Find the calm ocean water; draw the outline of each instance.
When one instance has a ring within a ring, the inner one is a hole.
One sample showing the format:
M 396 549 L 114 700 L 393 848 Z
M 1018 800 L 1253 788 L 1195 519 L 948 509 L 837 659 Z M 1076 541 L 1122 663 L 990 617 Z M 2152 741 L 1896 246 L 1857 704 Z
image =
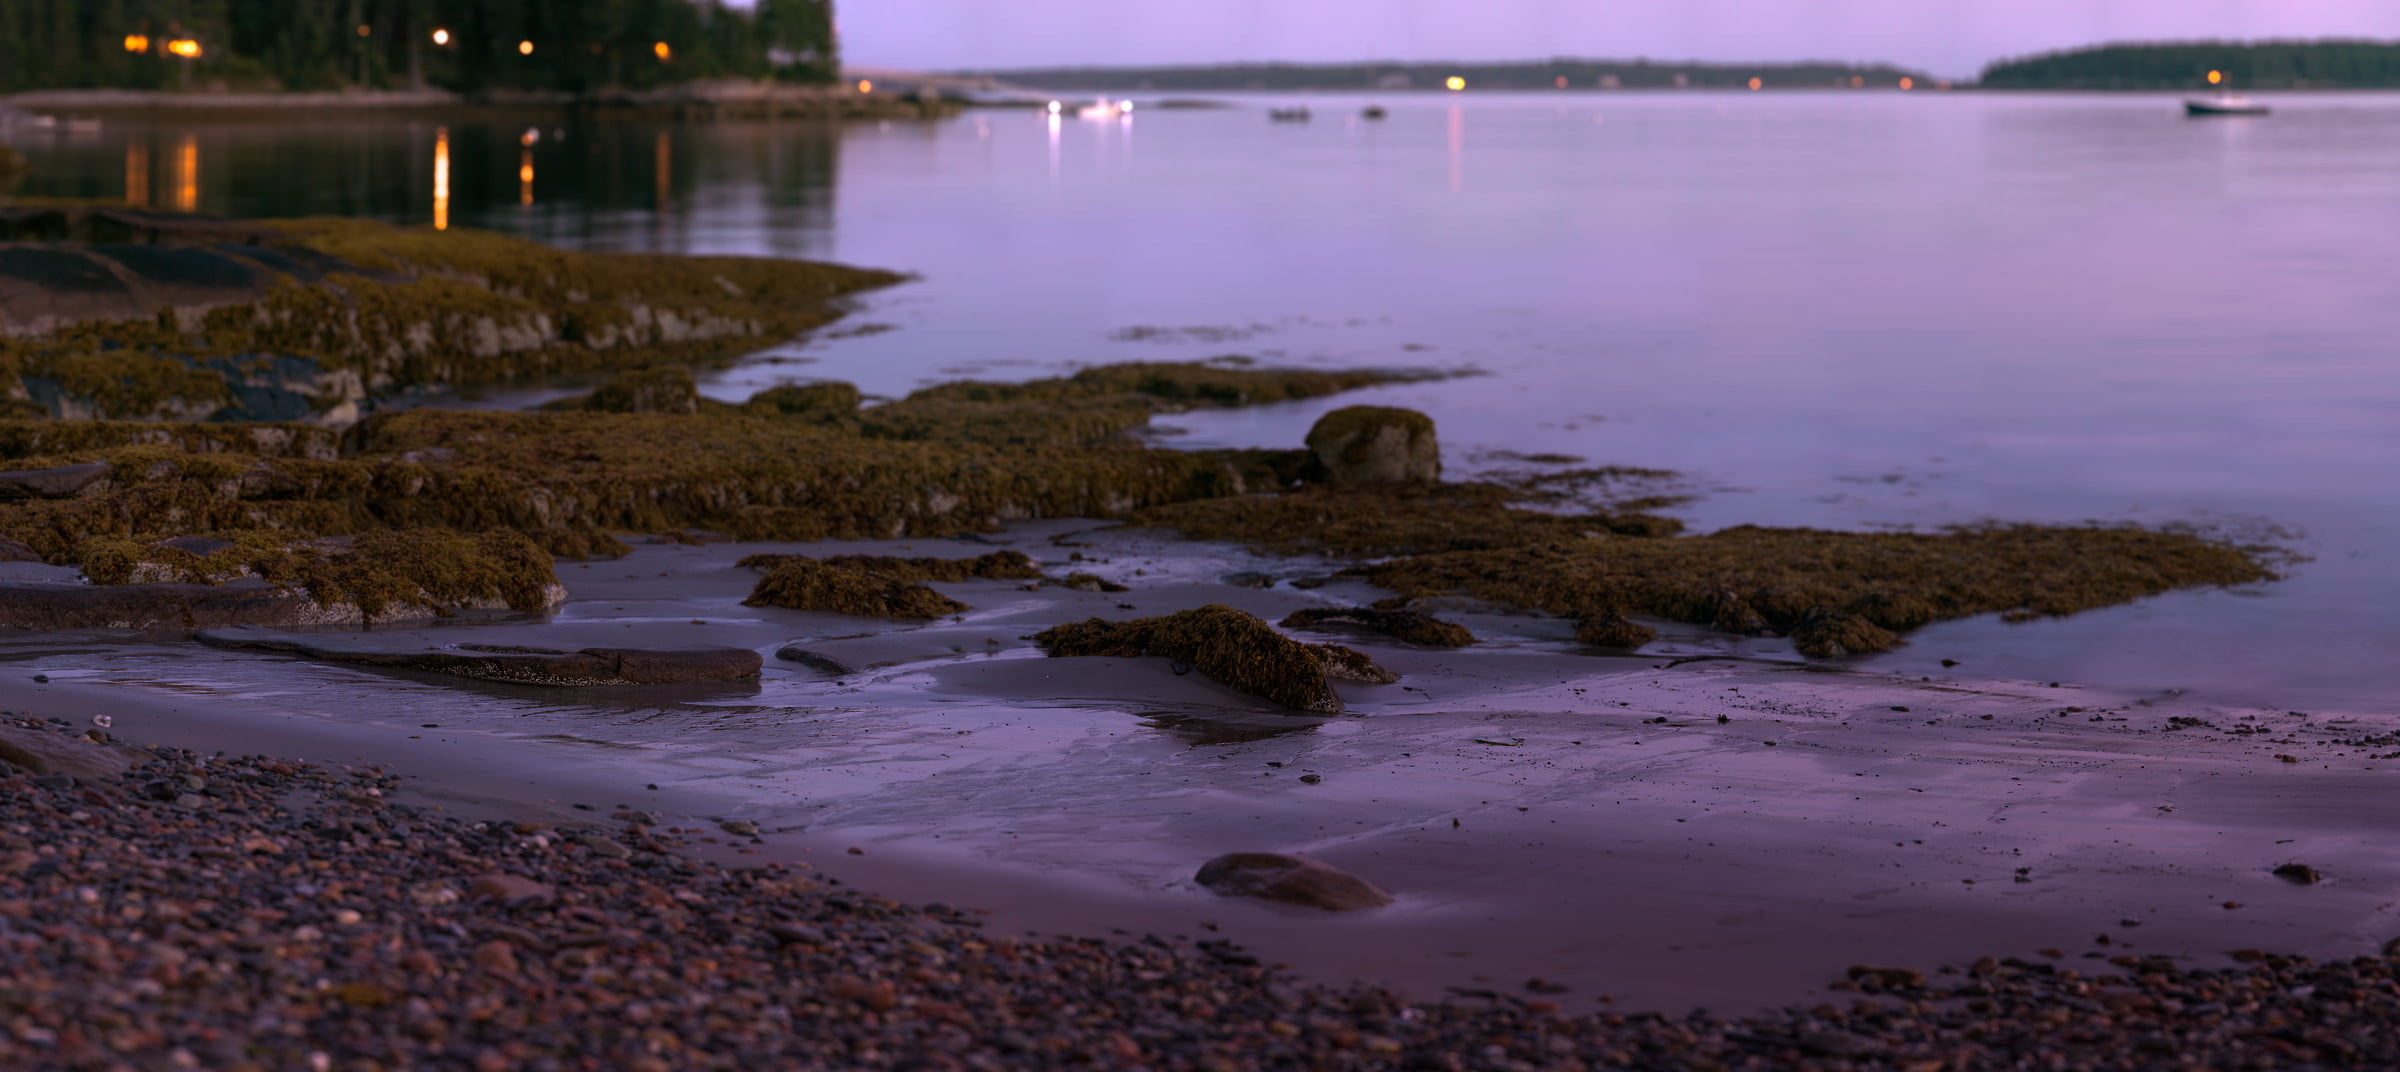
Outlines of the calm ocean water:
M 509 231 L 568 246 L 818 257 L 910 270 L 921 280 L 868 298 L 851 322 L 897 329 L 804 341 L 720 378 L 711 389 L 734 397 L 783 378 L 841 378 L 884 394 L 959 376 L 1021 379 L 1094 362 L 1246 354 L 1279 364 L 1469 367 L 1488 374 L 1376 393 L 1436 415 L 1454 471 L 1472 470 L 1506 449 L 1686 471 L 1707 493 L 1677 512 L 1696 524 L 1935 525 L 1992 519 L 2196 524 L 2279 541 L 2312 559 L 2256 591 L 2186 593 L 2056 622 L 1952 622 L 1869 664 L 1914 676 L 1959 658 L 1957 672 L 2187 693 L 2230 702 L 2388 712 L 2400 706 L 2400 240 L 2400 95 L 2280 97 L 2269 119 L 2186 120 L 2173 97 L 1792 93 L 1392 97 L 1388 121 L 1358 119 L 1365 97 L 1317 97 L 1310 124 L 1270 124 L 1264 98 L 1221 110 L 1140 110 L 1123 122 L 991 110 L 931 124 L 575 126 L 384 120 L 109 127 L 36 145 L 31 193 L 117 197 L 240 215 L 354 214 Z M 1294 445 L 1322 403 L 1175 421 L 1193 444 Z

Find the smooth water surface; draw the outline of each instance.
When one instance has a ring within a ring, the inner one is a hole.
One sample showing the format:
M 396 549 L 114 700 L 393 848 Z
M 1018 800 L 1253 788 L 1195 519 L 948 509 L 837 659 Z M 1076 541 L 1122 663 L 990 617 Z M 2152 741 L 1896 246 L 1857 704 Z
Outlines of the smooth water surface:
M 1677 512 L 1702 528 L 1747 522 L 1861 527 L 2008 520 L 2190 523 L 2279 540 L 2313 559 L 2256 591 L 2186 593 L 2060 621 L 2006 627 L 1988 618 L 1933 627 L 1871 665 L 1906 674 L 1964 673 L 2195 693 L 2229 702 L 2391 711 L 2400 692 L 2400 495 L 2400 95 L 2283 96 L 2268 119 L 2186 120 L 2172 97 L 1860 93 L 1574 94 L 1388 98 L 1389 120 L 1359 119 L 1365 97 L 1317 97 L 1310 124 L 1270 124 L 1261 99 L 1218 110 L 1142 110 L 1120 122 L 994 110 L 926 124 L 565 125 L 388 119 L 158 127 L 121 123 L 31 149 L 34 193 L 115 197 L 238 215 L 342 213 L 505 230 L 568 246 L 819 257 L 920 272 L 919 281 L 865 299 L 860 317 L 712 382 L 728 398 L 795 376 L 849 379 L 882 394 L 959 376 L 1023 378 L 1102 361 L 1249 354 L 1274 363 L 1475 368 L 1485 375 L 1373 392 L 1437 416 L 1454 471 L 1494 464 L 1493 451 L 1550 452 L 1689 472 L 1707 494 Z M 1192 445 L 1294 445 L 1314 415 L 1346 400 L 1175 420 Z

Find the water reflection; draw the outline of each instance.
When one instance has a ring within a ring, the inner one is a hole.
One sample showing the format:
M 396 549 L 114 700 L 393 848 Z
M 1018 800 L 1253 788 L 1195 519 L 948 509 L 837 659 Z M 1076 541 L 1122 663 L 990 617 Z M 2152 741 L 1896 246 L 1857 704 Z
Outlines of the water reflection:
M 151 163 L 148 144 L 140 142 L 129 142 L 125 148 L 125 171 L 124 198 L 129 205 L 146 208 L 150 203 Z
M 784 256 L 830 256 L 833 196 L 843 128 L 813 121 L 669 125 L 641 123 L 436 123 L 396 118 L 187 125 L 112 120 L 86 140 L 59 140 L 42 148 L 42 166 L 24 190 L 27 195 L 118 200 L 141 205 L 242 217 L 357 216 L 410 224 L 491 229 L 572 247 L 676 250 L 702 248 Z M 710 212 L 666 212 L 699 203 L 710 205 Z
M 187 134 L 182 137 L 177 157 L 174 207 L 180 211 L 188 212 L 195 211 L 198 204 L 200 153 L 197 135 Z

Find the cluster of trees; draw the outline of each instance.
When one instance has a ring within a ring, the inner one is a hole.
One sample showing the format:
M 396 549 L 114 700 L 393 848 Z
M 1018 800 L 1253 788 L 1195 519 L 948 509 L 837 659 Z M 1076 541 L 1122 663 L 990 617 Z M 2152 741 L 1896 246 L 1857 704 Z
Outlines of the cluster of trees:
M 2208 71 L 2222 71 L 2226 85 L 2241 88 L 2400 88 L 2400 43 L 2353 40 L 2316 41 L 2123 43 L 2098 46 L 1997 62 L 1984 70 L 1980 82 L 1986 88 L 2115 90 L 2128 89 L 2178 89 L 2205 86 Z
M 1473 90 L 1716 88 L 1746 88 L 1754 77 L 1764 88 L 1897 87 L 1905 77 L 1916 87 L 1933 84 L 1926 74 L 1885 65 L 1853 66 L 1829 63 L 1739 65 L 1562 59 L 1532 62 L 1296 64 L 1283 63 L 1206 66 L 1023 69 L 987 72 L 1012 83 L 1061 91 L 1092 90 L 1224 91 L 1263 90 L 1442 89 L 1449 77 L 1462 77 Z
M 508 88 L 584 91 L 615 86 L 636 88 L 709 77 L 772 75 L 796 81 L 830 81 L 839 75 L 831 0 L 758 0 L 750 10 L 728 7 L 720 0 L 0 0 L 0 91 L 54 88 L 177 88 L 222 84 L 236 88 L 308 90 L 434 86 L 464 90 Z

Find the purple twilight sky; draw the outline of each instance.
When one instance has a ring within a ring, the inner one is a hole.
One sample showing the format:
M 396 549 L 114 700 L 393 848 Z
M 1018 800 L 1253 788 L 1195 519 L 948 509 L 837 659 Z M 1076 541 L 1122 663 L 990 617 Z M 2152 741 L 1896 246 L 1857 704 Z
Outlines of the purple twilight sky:
M 2178 38 L 2349 37 L 2400 38 L 2400 0 L 837 0 L 846 59 L 864 66 L 948 69 L 1049 65 L 1205 63 L 1243 60 L 1524 59 L 1554 56 L 1722 60 L 1886 60 L 1953 77 L 1972 75 L 1993 58 L 2110 40 Z

